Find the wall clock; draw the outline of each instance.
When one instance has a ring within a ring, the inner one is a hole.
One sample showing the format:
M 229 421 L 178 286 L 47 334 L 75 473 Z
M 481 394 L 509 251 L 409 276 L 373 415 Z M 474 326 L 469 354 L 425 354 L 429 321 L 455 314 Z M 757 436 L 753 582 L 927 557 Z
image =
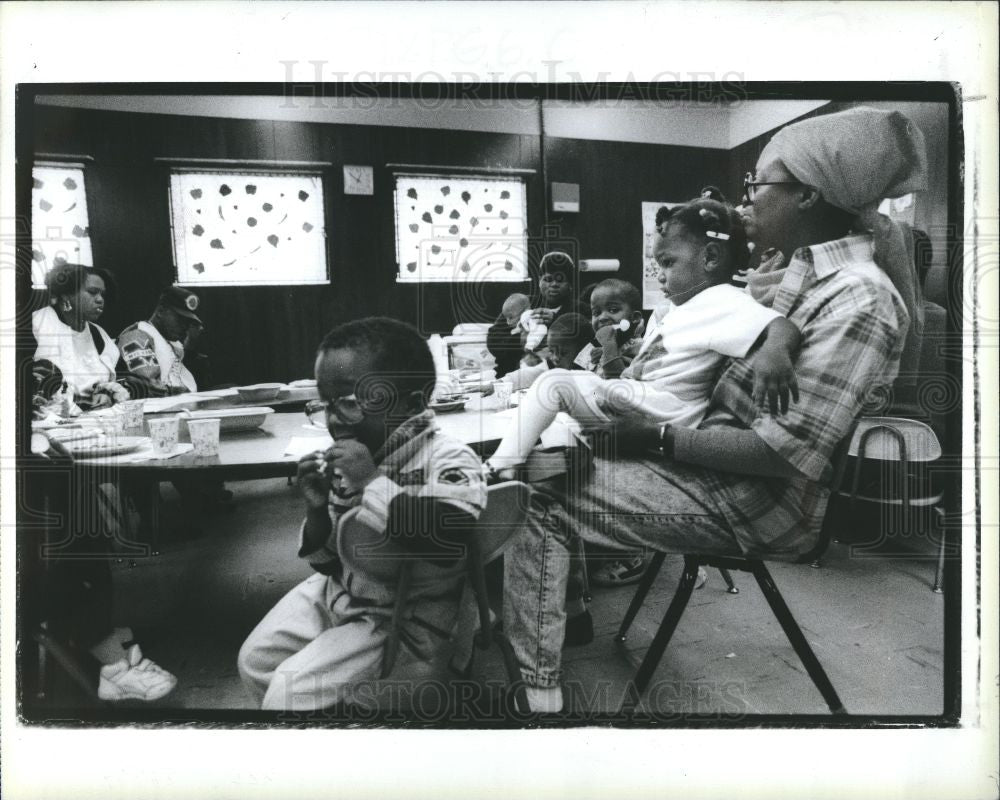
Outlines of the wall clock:
M 348 195 L 373 195 L 373 168 L 369 166 L 344 165 L 343 169 L 344 187 L 344 193 Z

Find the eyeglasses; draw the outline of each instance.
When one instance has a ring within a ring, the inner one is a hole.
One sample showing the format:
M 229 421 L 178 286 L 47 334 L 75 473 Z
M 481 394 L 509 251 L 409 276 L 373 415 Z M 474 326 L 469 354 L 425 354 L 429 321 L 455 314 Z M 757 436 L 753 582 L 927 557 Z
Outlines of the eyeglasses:
M 744 179 L 744 196 L 748 202 L 753 202 L 756 194 L 756 189 L 759 186 L 774 185 L 796 185 L 802 182 L 793 180 L 789 181 L 756 181 L 753 172 L 746 172 Z
M 311 424 L 326 429 L 331 416 L 343 424 L 353 425 L 362 421 L 365 415 L 365 410 L 361 403 L 355 395 L 339 397 L 331 401 L 317 400 L 311 401 L 305 405 L 305 413 Z

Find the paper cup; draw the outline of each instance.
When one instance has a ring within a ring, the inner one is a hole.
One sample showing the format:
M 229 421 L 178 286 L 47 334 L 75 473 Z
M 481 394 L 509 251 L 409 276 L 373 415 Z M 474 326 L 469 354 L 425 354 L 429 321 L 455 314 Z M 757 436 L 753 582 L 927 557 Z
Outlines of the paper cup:
M 117 405 L 108 410 L 111 412 L 99 418 L 99 426 L 103 433 L 110 437 L 114 437 L 124 432 L 126 425 L 124 410 Z
M 215 456 L 219 454 L 220 431 L 220 418 L 210 418 L 206 419 L 188 420 L 187 424 L 193 449 L 194 455 L 199 457 L 208 456 Z
M 143 425 L 143 414 L 144 400 L 130 400 L 121 402 L 120 404 L 124 418 L 124 428 L 131 430 L 140 429 Z
M 494 394 L 498 409 L 505 409 L 509 407 L 513 388 L 513 383 L 508 381 L 493 381 Z
M 154 456 L 164 456 L 172 454 L 178 444 L 179 426 L 178 416 L 151 418 L 148 423 Z

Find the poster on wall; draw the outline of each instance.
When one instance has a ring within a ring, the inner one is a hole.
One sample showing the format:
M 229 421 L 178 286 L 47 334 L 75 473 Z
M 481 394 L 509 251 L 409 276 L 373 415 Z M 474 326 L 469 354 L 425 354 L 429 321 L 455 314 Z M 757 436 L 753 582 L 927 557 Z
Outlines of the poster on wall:
M 185 170 L 177 169 L 170 176 L 170 203 L 173 243 L 178 282 L 183 285 L 261 285 L 322 284 L 328 282 L 322 177 L 314 173 Z
M 665 300 L 658 278 L 659 268 L 654 258 L 655 217 L 658 210 L 663 206 L 671 208 L 679 204 L 664 202 L 642 202 L 642 219 L 643 241 L 642 260 L 643 268 L 642 285 L 643 309 L 653 309 Z
M 432 282 L 520 282 L 527 279 L 526 200 L 525 184 L 521 178 L 483 175 L 432 175 L 400 174 L 395 177 L 395 212 L 398 283 Z

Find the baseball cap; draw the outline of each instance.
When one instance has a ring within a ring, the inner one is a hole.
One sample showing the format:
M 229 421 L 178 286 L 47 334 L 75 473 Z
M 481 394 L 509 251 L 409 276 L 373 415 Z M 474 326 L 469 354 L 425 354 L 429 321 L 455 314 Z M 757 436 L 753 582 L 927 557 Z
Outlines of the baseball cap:
M 160 296 L 158 303 L 163 307 L 168 308 L 185 317 L 203 325 L 202 321 L 195 313 L 200 304 L 198 296 L 192 292 L 179 286 L 170 286 Z

